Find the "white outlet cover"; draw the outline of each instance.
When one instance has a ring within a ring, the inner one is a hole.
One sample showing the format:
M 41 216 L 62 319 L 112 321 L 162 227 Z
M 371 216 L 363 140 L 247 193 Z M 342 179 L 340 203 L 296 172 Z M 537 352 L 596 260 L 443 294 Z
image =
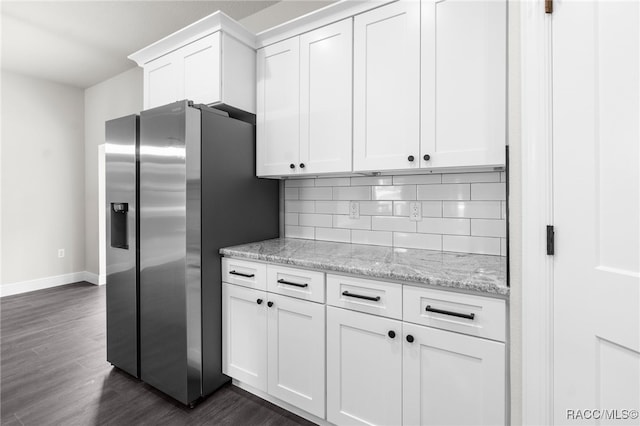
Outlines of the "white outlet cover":
M 58 257 L 60 258 L 64 258 L 65 254 L 65 250 L 63 249 L 59 249 L 58 252 Z
M 357 219 L 360 217 L 359 206 L 359 202 L 353 201 L 351 201 L 349 205 L 349 217 L 352 219 Z
M 411 202 L 409 212 L 410 212 L 410 216 L 409 216 L 411 221 L 421 221 L 422 219 L 422 214 L 421 209 L 422 203 L 420 202 Z

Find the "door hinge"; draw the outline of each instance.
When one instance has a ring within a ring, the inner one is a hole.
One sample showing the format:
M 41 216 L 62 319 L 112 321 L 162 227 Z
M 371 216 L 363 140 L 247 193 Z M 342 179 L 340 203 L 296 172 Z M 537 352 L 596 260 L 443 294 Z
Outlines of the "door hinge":
M 545 13 L 550 14 L 553 12 L 553 0 L 545 0 Z
M 547 245 L 546 252 L 547 250 L 547 255 L 554 255 L 555 248 L 554 233 L 554 226 L 550 225 L 547 225 L 546 230 Z

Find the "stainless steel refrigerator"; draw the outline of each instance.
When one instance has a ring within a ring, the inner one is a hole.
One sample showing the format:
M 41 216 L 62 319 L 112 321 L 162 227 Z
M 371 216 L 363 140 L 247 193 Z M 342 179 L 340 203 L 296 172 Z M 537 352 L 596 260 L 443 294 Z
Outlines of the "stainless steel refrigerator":
M 278 237 L 279 232 L 278 182 L 255 178 L 255 125 L 229 116 L 226 112 L 203 106 L 193 106 L 186 100 L 106 122 L 107 294 L 107 361 L 185 404 L 191 404 L 214 391 L 229 380 L 221 371 L 221 279 L 219 247 Z

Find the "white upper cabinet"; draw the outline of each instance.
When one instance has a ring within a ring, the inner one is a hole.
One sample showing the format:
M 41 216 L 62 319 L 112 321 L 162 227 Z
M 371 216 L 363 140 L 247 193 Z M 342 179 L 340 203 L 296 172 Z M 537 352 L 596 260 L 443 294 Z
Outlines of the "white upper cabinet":
M 399 1 L 354 17 L 354 154 L 353 171 L 371 171 L 414 168 L 419 168 L 420 125 L 420 1 Z
M 216 12 L 129 56 L 133 60 L 144 69 L 144 108 L 148 109 L 180 100 L 186 99 L 205 104 L 221 104 L 255 114 L 255 36 L 221 12 Z
M 427 168 L 438 167 L 501 166 L 505 165 L 506 121 L 506 48 L 507 20 L 506 1 L 476 0 L 422 0 L 422 83 L 421 166 Z M 424 155 L 429 155 L 429 160 L 425 160 Z
M 258 51 L 257 111 L 257 175 L 262 176 L 280 176 L 351 171 L 352 106 L 352 20 L 350 18 L 268 46 Z
M 342 172 L 351 171 L 352 132 L 352 19 L 348 19 L 302 35 L 300 40 L 300 162 L 306 166 L 300 172 L 313 173 Z
M 299 152 L 299 37 L 295 37 L 266 47 L 258 51 L 257 58 L 258 75 L 257 86 L 257 175 L 262 176 L 295 174 L 298 168 Z

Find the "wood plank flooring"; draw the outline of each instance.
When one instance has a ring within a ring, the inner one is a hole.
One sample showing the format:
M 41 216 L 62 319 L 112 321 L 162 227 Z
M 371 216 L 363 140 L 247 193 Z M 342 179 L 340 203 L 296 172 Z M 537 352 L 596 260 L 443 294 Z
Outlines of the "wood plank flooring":
M 40 291 L 7 297 L 0 299 L 1 320 L 0 329 L 1 358 L 0 383 L 0 424 L 5 425 L 164 425 L 312 425 L 305 420 L 231 385 L 225 386 L 192 409 L 174 401 L 147 385 L 110 365 L 106 360 L 106 348 L 105 287 L 82 282 Z

